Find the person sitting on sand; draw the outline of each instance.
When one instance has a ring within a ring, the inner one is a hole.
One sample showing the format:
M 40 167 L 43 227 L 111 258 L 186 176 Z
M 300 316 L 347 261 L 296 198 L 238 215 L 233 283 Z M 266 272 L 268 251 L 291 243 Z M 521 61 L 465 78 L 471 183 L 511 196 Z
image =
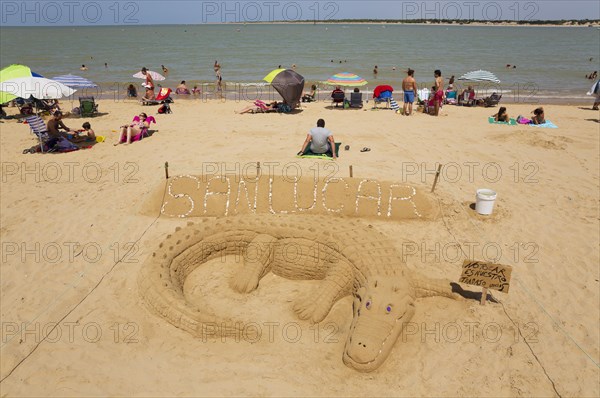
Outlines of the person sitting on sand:
M 188 95 L 192 93 L 189 90 L 186 85 L 186 81 L 181 81 L 180 85 L 176 88 L 176 94 L 181 95 Z
M 86 122 L 82 124 L 82 129 L 78 130 L 77 131 L 78 136 L 81 137 L 81 134 L 84 133 L 86 134 L 87 141 L 92 141 L 96 139 L 95 131 L 91 128 L 91 124 L 88 122 Z
M 193 88 L 191 92 L 192 92 L 193 95 L 199 95 L 201 94 L 201 90 L 196 83 Z
M 540 108 L 537 108 L 532 112 L 534 115 L 531 120 L 531 123 L 537 125 L 546 123 L 543 107 L 538 107 Z
M 498 113 L 494 114 L 493 116 L 495 121 L 498 122 L 509 122 L 510 120 L 509 116 L 506 111 L 507 111 L 507 108 L 505 107 L 500 107 Z
M 127 97 L 132 98 L 138 97 L 137 90 L 133 84 L 130 84 L 127 89 Z
M 62 118 L 63 114 L 59 111 L 56 111 L 53 116 L 47 123 L 47 128 L 48 134 L 51 139 L 61 137 L 67 138 L 67 132 L 73 131 L 63 123 Z
M 334 160 L 337 159 L 335 151 L 335 142 L 331 131 L 325 128 L 325 123 L 324 119 L 319 119 L 317 122 L 317 127 L 312 128 L 308 134 L 302 146 L 302 150 L 298 152 L 299 156 L 303 155 L 309 145 L 312 152 L 316 154 L 326 154 L 332 156 Z
M 302 102 L 311 102 L 315 101 L 316 90 L 317 88 L 315 84 L 314 83 L 311 87 L 311 91 L 309 93 L 305 93 L 302 98 Z
M 133 137 L 141 133 L 145 129 L 149 129 L 149 123 L 146 121 L 147 117 L 146 113 L 139 113 L 139 121 L 126 125 L 120 126 L 121 129 L 118 142 L 113 145 L 118 146 L 124 139 L 126 144 L 130 144 Z

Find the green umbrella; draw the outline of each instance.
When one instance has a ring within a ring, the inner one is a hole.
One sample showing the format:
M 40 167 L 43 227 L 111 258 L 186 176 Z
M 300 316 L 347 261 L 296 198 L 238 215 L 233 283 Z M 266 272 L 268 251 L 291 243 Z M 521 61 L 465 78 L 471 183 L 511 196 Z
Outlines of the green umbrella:
M 25 77 L 31 77 L 32 73 L 29 67 L 24 65 L 14 64 L 3 68 L 0 72 L 0 83 L 11 79 Z M 0 90 L 0 104 L 3 104 L 17 98 L 16 96 L 6 92 Z

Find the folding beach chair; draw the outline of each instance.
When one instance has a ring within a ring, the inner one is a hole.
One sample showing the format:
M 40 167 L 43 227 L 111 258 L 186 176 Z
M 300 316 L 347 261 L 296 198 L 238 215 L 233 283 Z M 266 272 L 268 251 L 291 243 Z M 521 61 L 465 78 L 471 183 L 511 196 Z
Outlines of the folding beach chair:
M 345 93 L 343 92 L 333 92 L 332 95 L 332 104 L 336 104 L 335 105 L 337 108 L 338 104 L 343 104 L 345 100 Z
M 352 92 L 350 98 L 350 107 L 353 108 L 361 108 L 363 107 L 362 94 L 363 93 L 357 92 Z
M 30 128 L 32 133 L 38 137 L 40 144 L 41 151 L 44 152 L 44 147 L 43 143 L 49 139 L 47 128 L 42 118 L 36 115 L 25 118 L 25 120 L 28 124 Z
M 161 88 L 159 92 L 153 100 L 141 99 L 140 101 L 142 105 L 158 105 L 168 103 L 174 103 L 173 99 L 170 96 L 170 95 L 172 91 L 170 88 Z
M 387 108 L 389 108 L 392 97 L 393 89 L 390 85 L 380 85 L 375 88 L 373 94 L 373 100 L 374 104 L 373 109 L 375 109 L 379 103 L 385 103 Z
M 91 117 L 96 116 L 94 115 L 98 113 L 98 106 L 95 102 L 95 101 L 94 97 L 79 97 L 80 109 L 80 116 L 83 117 Z
M 485 108 L 486 107 L 493 107 L 499 104 L 499 103 L 501 99 L 502 95 L 498 95 L 497 93 L 492 93 L 492 95 L 484 99 L 483 99 Z

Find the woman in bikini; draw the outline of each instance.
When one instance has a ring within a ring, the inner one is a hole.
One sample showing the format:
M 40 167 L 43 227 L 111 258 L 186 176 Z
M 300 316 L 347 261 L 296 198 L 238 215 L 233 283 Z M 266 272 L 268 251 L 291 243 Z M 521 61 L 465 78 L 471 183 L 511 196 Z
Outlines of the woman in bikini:
M 121 129 L 118 142 L 113 145 L 117 146 L 125 140 L 125 144 L 130 144 L 132 137 L 141 133 L 145 129 L 149 129 L 149 123 L 146 121 L 147 117 L 146 113 L 139 113 L 139 121 L 126 125 L 121 126 Z
M 506 111 L 507 111 L 506 107 L 500 107 L 498 113 L 497 113 L 494 115 L 493 116 L 495 121 L 498 122 L 509 122 L 510 119 L 509 116 Z

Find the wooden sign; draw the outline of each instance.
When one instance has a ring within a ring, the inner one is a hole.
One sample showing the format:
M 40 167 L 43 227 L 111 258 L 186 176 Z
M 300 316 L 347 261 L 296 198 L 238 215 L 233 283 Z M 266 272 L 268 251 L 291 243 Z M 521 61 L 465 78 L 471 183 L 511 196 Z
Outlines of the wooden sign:
M 501 292 L 508 293 L 509 289 L 512 267 L 507 265 L 503 265 L 486 262 L 470 260 L 466 260 L 463 262 L 462 273 L 459 282 L 471 285 L 481 286 L 486 289 L 493 289 Z

